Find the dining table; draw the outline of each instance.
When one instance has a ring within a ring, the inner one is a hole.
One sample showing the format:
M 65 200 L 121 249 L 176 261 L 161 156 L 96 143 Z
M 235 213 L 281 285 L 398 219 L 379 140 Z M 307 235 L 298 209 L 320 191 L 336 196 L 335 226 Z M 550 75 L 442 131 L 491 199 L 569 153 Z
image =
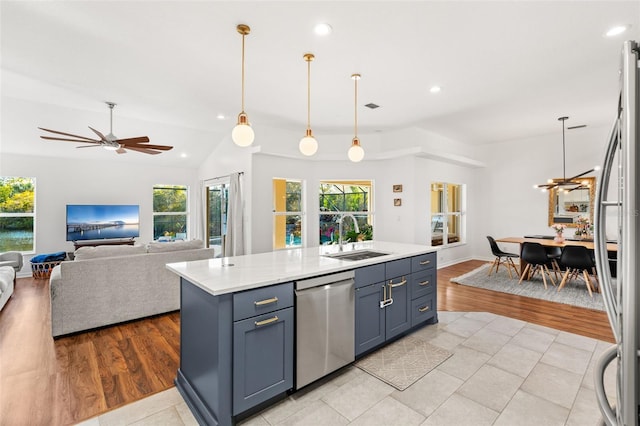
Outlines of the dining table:
M 552 238 L 546 238 L 542 237 L 505 237 L 496 239 L 496 242 L 505 243 L 510 243 L 519 244 L 518 254 L 520 254 L 522 250 L 522 245 L 526 242 L 531 242 L 538 243 L 544 246 L 551 247 L 559 247 L 561 248 L 570 245 L 574 245 L 583 246 L 590 250 L 594 250 L 594 243 L 592 240 L 576 239 L 566 239 L 563 241 L 556 241 Z M 617 242 L 607 242 L 607 252 L 617 252 Z M 520 260 L 520 274 L 522 274 L 527 263 Z

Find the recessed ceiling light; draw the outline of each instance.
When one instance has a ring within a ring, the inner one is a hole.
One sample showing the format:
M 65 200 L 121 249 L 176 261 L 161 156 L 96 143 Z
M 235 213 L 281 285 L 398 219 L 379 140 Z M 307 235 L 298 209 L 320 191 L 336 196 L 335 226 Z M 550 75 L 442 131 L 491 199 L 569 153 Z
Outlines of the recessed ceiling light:
M 221 114 L 218 114 L 217 117 L 217 119 L 221 120 L 225 120 L 226 119 L 225 115 Z
M 185 153 L 181 153 L 180 156 L 182 158 L 187 158 L 188 155 Z
M 432 93 L 438 93 L 442 91 L 441 87 L 436 85 L 437 86 L 433 86 L 428 90 Z
M 332 28 L 329 24 L 325 23 L 320 23 L 315 25 L 314 30 L 315 34 L 321 36 L 325 36 L 331 34 L 332 30 Z
M 626 31 L 627 27 L 625 26 L 615 26 L 611 28 L 604 34 L 608 37 L 612 37 L 620 34 Z

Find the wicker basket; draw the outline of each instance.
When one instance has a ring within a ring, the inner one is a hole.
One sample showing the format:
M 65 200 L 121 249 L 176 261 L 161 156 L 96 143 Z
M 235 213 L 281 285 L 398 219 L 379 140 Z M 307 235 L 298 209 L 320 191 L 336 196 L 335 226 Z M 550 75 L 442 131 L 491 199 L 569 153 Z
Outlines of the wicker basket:
M 38 279 L 48 279 L 50 276 L 53 268 L 61 263 L 63 261 L 51 261 L 49 262 L 35 263 L 31 263 L 32 274 L 33 278 Z

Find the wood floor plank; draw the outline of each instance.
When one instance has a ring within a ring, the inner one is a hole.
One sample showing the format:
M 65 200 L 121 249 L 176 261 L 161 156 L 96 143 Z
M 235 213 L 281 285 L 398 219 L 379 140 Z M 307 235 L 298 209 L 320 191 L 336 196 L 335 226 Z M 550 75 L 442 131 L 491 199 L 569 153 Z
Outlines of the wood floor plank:
M 73 424 L 172 387 L 179 361 L 179 311 L 52 340 L 50 325 L 49 286 L 47 281 L 19 277 L 14 295 L 0 313 L 0 422 L 0 426 L 56 426 Z M 473 260 L 438 269 L 438 309 L 442 311 L 484 311 L 611 342 L 613 338 L 606 313 L 450 283 L 450 279 L 471 271 L 487 262 Z

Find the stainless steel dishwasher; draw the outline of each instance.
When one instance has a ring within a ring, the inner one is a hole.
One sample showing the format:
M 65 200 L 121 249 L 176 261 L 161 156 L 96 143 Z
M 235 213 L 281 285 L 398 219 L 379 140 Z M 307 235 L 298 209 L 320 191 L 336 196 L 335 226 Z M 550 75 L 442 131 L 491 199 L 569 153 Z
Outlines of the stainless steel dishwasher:
M 331 372 L 354 361 L 355 357 L 355 334 L 354 271 L 343 272 L 295 282 L 296 308 L 296 389 L 299 389 Z

